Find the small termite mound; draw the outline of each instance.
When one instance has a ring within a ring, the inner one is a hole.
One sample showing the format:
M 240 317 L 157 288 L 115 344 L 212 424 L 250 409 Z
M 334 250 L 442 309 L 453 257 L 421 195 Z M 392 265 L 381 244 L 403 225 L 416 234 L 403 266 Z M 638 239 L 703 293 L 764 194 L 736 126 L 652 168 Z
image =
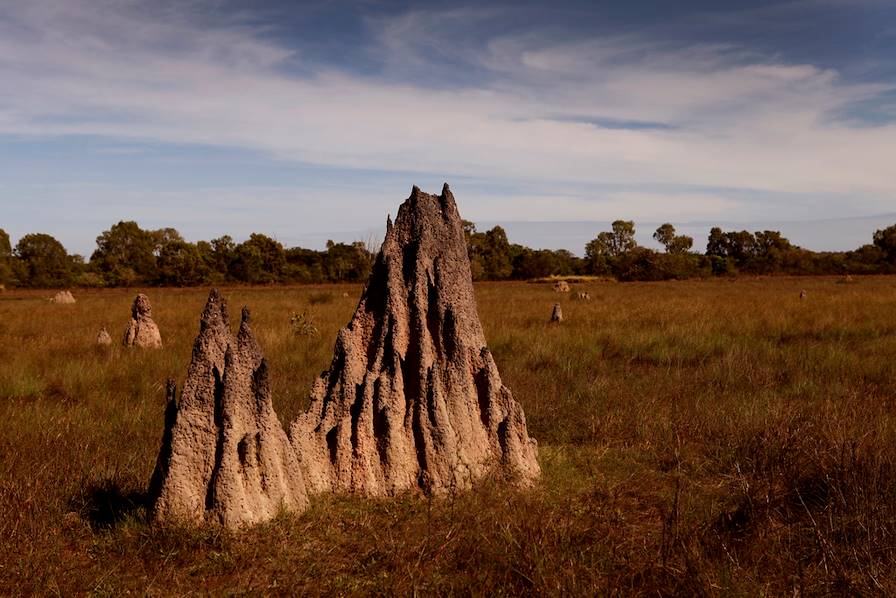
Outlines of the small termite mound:
M 56 294 L 49 300 L 53 303 L 58 304 L 72 304 L 77 303 L 71 292 L 67 290 L 56 292 Z
M 132 316 L 122 342 L 125 347 L 162 348 L 162 343 L 160 332 L 158 327 L 152 318 L 152 308 L 147 295 L 140 293 L 135 298 L 131 310 Z
M 97 345 L 102 346 L 108 346 L 112 344 L 112 339 L 105 327 L 102 327 L 98 333 L 95 341 Z
M 486 342 L 477 312 L 462 222 L 453 197 L 446 183 L 440 195 L 425 194 L 416 187 L 399 209 L 393 226 L 390 220 L 367 286 L 350 323 L 338 333 L 331 366 L 316 382 L 311 393 L 312 407 L 290 427 L 290 437 L 302 465 L 307 485 L 315 491 L 354 492 L 377 497 L 408 491 L 439 493 L 470 487 L 473 482 L 496 470 L 525 485 L 540 475 L 535 441 L 528 436 L 523 410 L 503 383 Z
M 307 505 L 307 496 L 298 462 L 272 404 L 266 364 L 250 326 L 249 312 L 244 308 L 239 333 L 235 336 L 230 332 L 226 304 L 217 291 L 212 291 L 202 315 L 199 334 L 194 344 L 192 359 L 181 396 L 177 401 L 173 380 L 169 382 L 162 445 L 150 485 L 150 519 L 154 522 L 216 523 L 233 528 L 269 520 L 281 510 L 302 511 Z
M 560 323 L 563 321 L 563 317 L 561 305 L 559 303 L 555 303 L 553 306 L 550 321 L 552 323 Z

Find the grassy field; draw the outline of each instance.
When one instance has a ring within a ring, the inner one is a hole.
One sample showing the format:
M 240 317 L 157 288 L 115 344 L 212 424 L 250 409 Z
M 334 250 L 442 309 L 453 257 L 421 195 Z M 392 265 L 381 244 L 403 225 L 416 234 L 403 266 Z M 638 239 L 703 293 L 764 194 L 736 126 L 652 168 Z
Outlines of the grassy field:
M 234 535 L 214 529 L 151 529 L 145 522 L 144 495 L 161 438 L 166 376 L 183 382 L 207 289 L 147 289 L 167 347 L 159 352 L 94 347 L 96 332 L 105 324 L 117 342 L 125 328 L 135 290 L 79 291 L 77 305 L 57 306 L 44 300 L 52 293 L 4 292 L 0 303 L 0 594 L 246 593 L 253 594 L 510 594 L 739 595 L 896 594 L 896 278 L 857 278 L 855 282 L 787 278 L 645 284 L 579 283 L 572 290 L 589 290 L 592 302 L 562 298 L 565 321 L 557 327 L 547 323 L 557 296 L 547 284 L 500 283 L 476 285 L 480 317 L 504 380 L 525 408 L 530 434 L 539 440 L 543 479 L 537 488 L 522 493 L 488 481 L 470 493 L 434 500 L 415 497 L 376 501 L 345 497 L 316 498 L 309 511 Z M 360 287 L 226 288 L 233 314 L 243 303 L 252 307 L 254 327 L 271 365 L 275 408 L 284 423 L 304 409 L 312 379 L 328 366 L 336 333 L 355 308 Z M 290 315 L 309 312 L 320 331 L 319 338 L 292 334 Z

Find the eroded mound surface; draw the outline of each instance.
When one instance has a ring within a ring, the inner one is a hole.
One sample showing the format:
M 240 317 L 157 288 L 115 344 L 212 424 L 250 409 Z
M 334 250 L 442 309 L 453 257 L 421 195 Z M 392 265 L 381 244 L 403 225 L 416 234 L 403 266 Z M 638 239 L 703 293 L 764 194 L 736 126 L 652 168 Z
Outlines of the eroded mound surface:
M 298 511 L 307 505 L 307 492 L 353 492 L 380 497 L 414 489 L 433 494 L 467 487 L 490 472 L 500 473 L 526 485 L 540 474 L 535 441 L 528 436 L 523 410 L 503 384 L 485 340 L 476 309 L 469 263 L 460 218 L 447 184 L 439 196 L 424 194 L 417 187 L 399 209 L 394 226 L 388 221 L 385 240 L 355 314 L 348 325 L 339 332 L 330 369 L 322 374 L 312 389 L 312 407 L 292 424 L 288 438 L 272 408 L 266 365 L 244 309 L 238 336 L 230 332 L 226 302 L 213 290 L 203 312 L 187 378 L 178 402 L 173 382 L 169 383 L 164 437 L 150 489 L 150 517 L 155 521 L 217 522 L 229 527 L 265 521 L 282 509 Z M 135 302 L 135 318 L 148 315 L 148 302 Z
M 536 442 L 528 436 L 523 410 L 503 384 L 484 337 L 475 304 L 470 267 L 460 218 L 453 196 L 446 184 L 440 196 L 429 195 L 416 188 L 400 207 L 394 225 L 387 223 L 387 233 L 365 292 L 349 325 L 339 332 L 330 369 L 321 376 L 312 390 L 312 408 L 293 423 L 289 434 L 305 472 L 306 483 L 316 491 L 349 491 L 372 495 L 390 495 L 413 488 L 435 493 L 464 488 L 497 468 L 526 483 L 539 475 Z
M 162 344 L 160 332 L 157 325 L 152 318 L 152 309 L 148 297 L 141 293 L 136 296 L 131 309 L 132 316 L 123 339 L 123 344 L 129 347 L 160 348 Z
M 235 336 L 230 332 L 226 304 L 216 291 L 212 291 L 202 315 L 199 335 L 194 343 L 193 356 L 181 397 L 177 402 L 173 382 L 169 384 L 163 441 L 150 489 L 151 519 L 157 522 L 215 522 L 232 528 L 273 518 L 280 509 L 299 511 L 307 505 L 307 497 L 298 462 L 272 406 L 266 364 L 250 327 L 248 310 L 244 310 L 239 333 Z

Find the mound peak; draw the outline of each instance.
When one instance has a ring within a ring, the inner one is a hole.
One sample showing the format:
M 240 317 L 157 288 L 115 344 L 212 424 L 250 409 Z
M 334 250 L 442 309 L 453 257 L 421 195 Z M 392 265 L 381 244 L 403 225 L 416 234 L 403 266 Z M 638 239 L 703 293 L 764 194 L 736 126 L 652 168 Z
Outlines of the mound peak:
M 497 467 L 526 483 L 539 475 L 535 441 L 528 437 L 523 410 L 503 384 L 486 342 L 477 312 L 461 218 L 447 183 L 439 196 L 423 193 L 416 185 L 387 229 L 385 239 L 358 307 L 349 324 L 339 332 L 330 369 L 322 374 L 312 390 L 312 407 L 291 426 L 290 436 L 305 471 L 307 484 L 316 490 L 352 491 L 372 495 L 391 495 L 414 488 L 432 494 L 465 487 Z
M 540 474 L 535 441 L 528 436 L 523 410 L 503 384 L 484 337 L 474 299 L 471 272 L 459 213 L 447 183 L 439 196 L 426 194 L 416 187 L 400 207 L 394 223 L 387 221 L 387 232 L 364 293 L 349 324 L 338 333 L 330 368 L 319 377 L 311 392 L 312 406 L 291 425 L 288 437 L 272 408 L 266 363 L 251 328 L 249 311 L 244 308 L 238 335 L 230 331 L 226 301 L 213 289 L 203 310 L 187 378 L 178 402 L 173 381 L 169 381 L 163 441 L 150 487 L 152 521 L 218 522 L 230 528 L 271 519 L 279 509 L 301 510 L 308 504 L 307 492 L 352 492 L 381 497 L 407 491 L 438 493 L 465 488 L 496 469 L 526 485 Z
M 181 397 L 177 402 L 173 381 L 169 381 L 163 442 L 150 486 L 151 520 L 158 522 L 214 522 L 233 527 L 269 520 L 281 509 L 302 510 L 308 501 L 297 460 L 273 408 L 266 363 L 251 328 L 249 310 L 244 308 L 238 335 L 230 332 L 227 305 L 216 289 L 210 293 L 200 321 L 200 332 L 194 344 L 193 355 Z

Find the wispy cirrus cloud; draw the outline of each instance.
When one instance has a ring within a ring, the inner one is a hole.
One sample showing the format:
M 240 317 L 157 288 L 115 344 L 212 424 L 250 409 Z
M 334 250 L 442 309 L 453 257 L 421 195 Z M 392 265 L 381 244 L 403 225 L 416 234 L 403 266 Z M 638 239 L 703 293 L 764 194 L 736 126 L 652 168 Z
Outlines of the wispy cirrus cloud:
M 891 154 L 896 144 L 896 125 L 885 108 L 875 123 L 856 123 L 854 107 L 882 103 L 896 88 L 890 81 L 849 81 L 831 67 L 785 61 L 736 44 L 686 44 L 629 33 L 565 39 L 535 23 L 517 23 L 510 34 L 494 26 L 502 13 L 489 9 L 419 10 L 365 20 L 367 52 L 379 58 L 381 70 L 361 73 L 339 64 L 304 64 L 301 45 L 288 45 L 242 17 L 209 17 L 203 3 L 152 10 L 137 2 L 62 2 L 11 3 L 0 6 L 0 77 L 7 92 L 0 94 L 0 135 L 30 138 L 81 135 L 105 137 L 120 143 L 155 142 L 241 148 L 282 160 L 350 169 L 520 182 L 543 188 L 555 184 L 573 188 L 574 199 L 542 201 L 523 191 L 516 196 L 517 214 L 539 217 L 548 205 L 568 219 L 645 214 L 666 205 L 670 214 L 728 213 L 748 218 L 770 207 L 736 199 L 723 190 L 749 190 L 779 196 L 817 194 L 830 206 L 830 196 L 843 196 L 840 210 L 874 211 L 896 203 L 896 177 L 892 176 Z M 594 190 L 607 185 L 628 187 L 629 193 L 609 197 Z M 706 188 L 690 203 L 675 189 Z M 495 199 L 484 215 L 504 204 Z

